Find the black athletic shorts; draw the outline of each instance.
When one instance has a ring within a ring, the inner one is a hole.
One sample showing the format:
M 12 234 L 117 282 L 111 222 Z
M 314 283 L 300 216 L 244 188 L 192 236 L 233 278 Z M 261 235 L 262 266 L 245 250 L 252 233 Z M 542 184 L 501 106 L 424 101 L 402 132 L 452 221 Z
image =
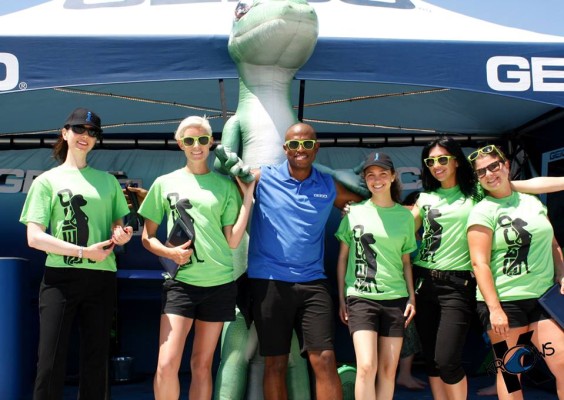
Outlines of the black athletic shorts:
M 404 313 L 408 297 L 391 300 L 371 300 L 353 296 L 348 296 L 347 299 L 348 324 L 351 335 L 355 332 L 361 330 L 376 331 L 380 336 L 389 337 L 404 337 L 405 321 Z
M 209 322 L 218 322 L 233 321 L 235 317 L 236 286 L 234 282 L 216 286 L 208 287 L 202 287 L 190 285 L 176 280 L 168 279 L 163 283 L 162 298 L 162 306 L 161 313 L 179 315 L 188 318 Z
M 254 279 L 249 279 L 252 296 L 253 310 L 253 315 L 259 339 L 260 354 L 264 356 L 275 356 L 288 354 L 290 350 L 292 331 L 295 330 L 300 344 L 302 355 L 308 351 L 332 350 L 334 337 L 334 311 L 332 299 L 329 290 L 329 284 L 327 280 L 319 280 L 301 283 L 292 283 L 272 280 Z

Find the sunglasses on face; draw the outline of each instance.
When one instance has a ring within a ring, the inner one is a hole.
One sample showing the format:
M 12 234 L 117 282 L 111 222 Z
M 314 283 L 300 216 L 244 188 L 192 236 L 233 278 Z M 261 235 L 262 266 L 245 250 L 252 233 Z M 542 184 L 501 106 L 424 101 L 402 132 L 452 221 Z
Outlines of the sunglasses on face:
M 289 140 L 285 142 L 285 144 L 289 150 L 297 150 L 301 146 L 306 150 L 311 150 L 314 148 L 317 141 L 309 139 L 310 140 Z
M 88 136 L 98 138 L 100 135 L 100 131 L 94 128 L 88 128 L 84 126 L 80 125 L 73 125 L 70 127 L 73 132 L 77 134 L 82 134 L 86 132 Z
M 200 145 L 204 146 L 209 144 L 210 142 L 211 136 L 209 135 L 204 135 L 202 136 L 189 136 L 182 138 L 182 141 L 185 146 L 193 146 L 197 141 Z
M 437 162 L 441 165 L 443 166 L 448 164 L 451 159 L 455 159 L 457 157 L 453 156 L 447 155 L 443 155 L 441 156 L 425 158 L 424 161 L 425 165 L 429 168 L 433 167 Z
M 476 159 L 481 155 L 486 154 L 496 153 L 503 159 L 501 160 L 505 160 L 505 158 L 499 149 L 494 145 L 489 145 L 484 147 L 483 147 L 473 152 L 468 156 L 468 160 L 470 161 L 474 161 Z
M 501 160 L 498 160 L 491 163 L 485 167 L 483 168 L 476 169 L 475 172 L 478 178 L 484 178 L 486 174 L 488 169 L 491 172 L 496 172 L 500 169 L 502 162 Z

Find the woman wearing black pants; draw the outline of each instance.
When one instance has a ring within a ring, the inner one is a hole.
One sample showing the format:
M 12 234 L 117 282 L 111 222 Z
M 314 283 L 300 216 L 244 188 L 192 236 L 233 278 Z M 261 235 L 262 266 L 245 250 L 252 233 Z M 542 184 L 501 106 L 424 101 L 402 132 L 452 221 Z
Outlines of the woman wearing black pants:
M 475 308 L 476 282 L 473 276 L 466 235 L 466 222 L 471 209 L 484 195 L 479 190 L 473 170 L 457 142 L 450 138 L 439 137 L 426 145 L 422 152 L 422 182 L 425 192 L 421 193 L 412 211 L 416 222 L 416 229 L 423 226 L 422 242 L 413 269 L 416 294 L 417 313 L 415 318 L 434 400 L 467 399 L 467 381 L 462 365 L 462 351 Z M 512 182 L 514 190 L 538 193 L 562 190 L 562 178 L 536 178 L 528 181 Z
M 47 252 L 45 272 L 41 284 L 39 296 L 40 327 L 37 372 L 34 391 L 34 400 L 57 400 L 63 397 L 67 353 L 73 320 L 78 319 L 80 337 L 80 364 L 79 399 L 84 400 L 102 400 L 106 398 L 107 368 L 111 326 L 116 300 L 116 264 L 113 245 L 124 245 L 132 238 L 132 227 L 123 227 L 122 219 L 129 211 L 125 197 L 116 178 L 106 172 L 90 167 L 87 162 L 87 156 L 102 133 L 100 118 L 93 112 L 79 107 L 71 113 L 66 121 L 53 150 L 54 158 L 62 164 L 43 173 L 35 179 L 26 198 L 20 221 L 27 225 L 27 238 L 29 246 Z

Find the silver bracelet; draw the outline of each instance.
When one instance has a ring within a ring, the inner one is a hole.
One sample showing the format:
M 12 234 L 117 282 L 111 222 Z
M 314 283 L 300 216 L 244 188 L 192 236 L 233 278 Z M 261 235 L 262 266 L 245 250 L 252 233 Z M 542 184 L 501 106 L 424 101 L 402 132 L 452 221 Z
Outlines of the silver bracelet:
M 78 250 L 78 258 L 81 258 L 82 260 L 83 256 L 84 247 L 80 246 Z

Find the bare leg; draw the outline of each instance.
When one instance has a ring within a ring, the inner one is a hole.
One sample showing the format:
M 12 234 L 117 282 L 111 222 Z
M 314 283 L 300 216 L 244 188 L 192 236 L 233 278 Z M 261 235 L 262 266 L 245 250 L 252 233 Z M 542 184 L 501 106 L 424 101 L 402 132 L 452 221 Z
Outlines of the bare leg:
M 445 386 L 447 385 L 442 381 L 442 379 L 441 378 L 437 376 L 433 377 L 429 376 L 429 381 L 434 400 L 448 400 L 448 399 Z
M 518 337 L 529 330 L 528 326 L 515 328 L 510 328 L 508 336 L 506 337 L 497 334 L 491 329 L 487 331 L 487 332 L 492 344 L 498 343 L 504 341 L 506 342 L 509 349 L 514 348 L 517 343 Z M 503 400 L 523 400 L 523 394 L 522 390 L 511 393 L 509 393 L 501 372 L 502 371 L 498 369 L 496 376 L 496 383 L 498 399 Z
M 178 373 L 187 336 L 192 326 L 193 320 L 181 316 L 170 314 L 161 314 L 158 363 L 153 385 L 155 398 L 157 400 L 178 400 L 180 393 L 180 387 Z
M 543 346 L 549 342 L 551 350 L 547 348 L 546 353 L 545 360 L 548 367 L 556 379 L 556 387 L 558 398 L 564 400 L 564 378 L 563 374 L 564 366 L 564 331 L 551 319 L 536 322 L 530 325 L 530 330 L 533 330 L 532 342 L 542 354 Z
M 466 399 L 467 397 L 467 388 L 468 388 L 466 375 L 461 381 L 460 381 L 455 384 L 444 384 L 445 389 L 449 400 Z
M 361 330 L 353 333 L 353 340 L 357 364 L 356 365 L 357 370 L 355 382 L 355 400 L 372 400 L 376 399 L 376 389 L 375 385 L 378 368 L 378 332 L 367 330 Z
M 288 354 L 284 355 L 278 356 L 265 356 L 265 368 L 263 380 L 263 391 L 265 400 L 287 400 L 288 398 L 286 383 L 286 377 L 288 362 Z
M 343 396 L 341 382 L 337 370 L 335 355 L 334 350 L 324 350 L 322 351 L 308 351 L 308 357 L 314 372 L 316 380 L 316 398 L 320 400 L 342 400 Z
M 378 340 L 378 370 L 376 378 L 376 398 L 379 400 L 392 400 L 394 395 L 396 370 L 399 362 L 399 357 L 403 341 L 403 337 L 388 337 L 380 336 Z
M 214 354 L 223 325 L 223 322 L 208 322 L 196 320 L 195 325 L 195 334 L 190 364 L 192 377 L 189 393 L 189 399 L 194 400 L 210 400 L 212 396 L 213 384 L 211 370 Z

